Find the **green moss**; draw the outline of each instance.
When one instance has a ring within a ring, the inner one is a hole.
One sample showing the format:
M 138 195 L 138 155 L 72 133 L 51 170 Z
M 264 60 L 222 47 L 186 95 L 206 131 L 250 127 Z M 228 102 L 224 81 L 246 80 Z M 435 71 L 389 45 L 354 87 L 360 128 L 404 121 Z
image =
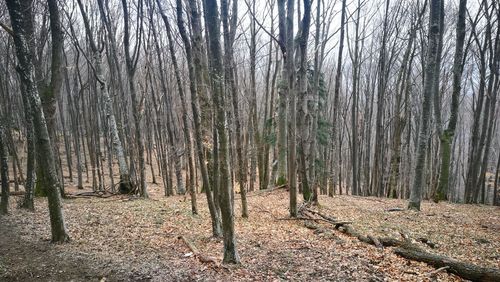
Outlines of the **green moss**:
M 451 156 L 451 144 L 453 136 L 446 131 L 441 137 L 441 160 L 440 175 L 438 187 L 433 199 L 436 203 L 443 200 L 446 200 L 447 196 L 447 192 L 449 183 L 449 176 Z
M 43 175 L 41 172 L 41 170 L 38 170 L 37 176 L 37 180 L 35 181 L 34 194 L 35 197 L 47 197 L 47 191 Z
M 276 186 L 281 186 L 286 184 L 287 182 L 287 181 L 286 177 L 282 175 L 282 176 L 279 177 L 276 182 Z

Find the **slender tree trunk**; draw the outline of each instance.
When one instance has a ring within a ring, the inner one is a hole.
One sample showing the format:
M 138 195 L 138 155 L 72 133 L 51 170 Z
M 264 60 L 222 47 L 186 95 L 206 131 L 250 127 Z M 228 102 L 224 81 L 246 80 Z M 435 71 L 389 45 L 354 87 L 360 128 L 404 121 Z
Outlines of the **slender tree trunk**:
M 8 214 L 9 202 L 9 193 L 10 195 L 8 168 L 8 151 L 7 147 L 5 143 L 5 127 L 0 120 L 0 169 L 1 187 L 0 210 L 0 215 L 4 215 Z
M 112 147 L 118 161 L 118 165 L 120 176 L 120 184 L 119 191 L 124 194 L 130 193 L 133 189 L 130 178 L 129 167 L 127 163 L 122 142 L 119 136 L 118 128 L 113 108 L 113 103 L 109 94 L 103 71 L 102 60 L 102 55 L 98 48 L 97 44 L 96 44 L 91 30 L 89 21 L 83 6 L 81 0 L 77 0 L 84 24 L 87 37 L 89 41 L 90 47 L 93 53 L 92 57 L 94 65 L 94 74 L 99 84 L 98 93 L 102 96 L 102 100 L 104 103 L 104 109 L 108 124 L 108 128 L 111 136 L 112 143 Z
M 372 192 L 379 197 L 383 196 L 383 191 L 384 187 L 383 182 L 383 174 L 385 165 L 384 162 L 383 150 L 384 134 L 384 122 L 385 102 L 386 98 L 385 96 L 387 80 L 386 74 L 387 56 L 387 46 L 388 30 L 389 12 L 390 0 L 385 0 L 385 11 L 382 35 L 382 40 L 379 55 L 377 70 L 378 74 L 377 91 L 377 105 L 376 124 L 375 137 L 374 160 L 371 184 L 372 186 Z
M 22 202 L 20 207 L 34 212 L 34 195 L 35 173 L 35 140 L 33 124 L 33 117 L 30 105 L 26 95 L 24 86 L 20 85 L 22 96 L 25 119 L 26 131 L 27 155 L 27 160 L 26 179 L 24 184 L 25 190 L 25 194 Z
M 238 103 L 238 87 L 236 83 L 233 52 L 233 47 L 236 29 L 237 13 L 237 5 L 238 1 L 233 0 L 233 5 L 231 19 L 229 19 L 228 10 L 228 4 L 227 0 L 222 0 L 221 5 L 222 12 L 221 15 L 223 28 L 224 48 L 224 74 L 226 86 L 231 94 L 231 98 L 233 107 L 233 117 L 235 126 L 237 165 L 238 169 L 237 174 L 237 178 L 240 188 L 242 204 L 242 217 L 247 218 L 248 216 L 248 209 L 246 195 L 246 175 L 247 171 L 243 161 L 243 137 L 241 133 L 241 128 Z M 258 130 L 252 126 L 257 125 L 256 120 L 250 122 L 253 129 Z M 254 142 L 258 139 L 254 138 Z
M 198 99 L 197 74 L 194 72 L 198 72 L 202 70 L 195 70 L 195 63 L 192 53 L 192 49 L 190 41 L 188 37 L 186 29 L 184 25 L 182 1 L 180 0 L 176 0 L 177 25 L 184 44 L 188 68 L 189 78 L 189 85 L 191 97 L 191 103 L 194 125 L 195 143 L 203 186 L 207 197 L 207 201 L 212 221 L 212 232 L 215 237 L 220 237 L 222 234 L 220 218 L 216 209 L 212 193 L 210 190 L 210 183 L 204 155 L 204 150 L 202 140 L 202 133 Z M 199 21 L 195 19 L 200 16 L 197 12 L 196 7 L 191 7 L 192 9 L 191 13 L 192 19 L 192 24 Z
M 414 43 L 416 35 L 418 29 L 420 29 L 422 17 L 426 9 L 426 2 L 420 13 L 412 24 L 407 46 L 404 55 L 396 85 L 398 88 L 400 93 L 396 98 L 396 103 L 394 111 L 395 118 L 394 127 L 391 144 L 390 174 L 389 178 L 388 197 L 396 198 L 398 190 L 398 182 L 403 183 L 400 181 L 401 173 L 402 136 L 408 120 L 407 111 L 410 101 L 409 101 L 412 83 L 411 75 L 413 67 L 413 60 L 415 56 L 415 52 Z
M 296 76 L 294 58 L 295 45 L 294 40 L 294 30 L 293 26 L 294 20 L 294 0 L 286 0 L 286 10 L 285 7 L 285 0 L 278 0 L 279 28 L 279 40 L 283 58 L 283 65 L 280 100 L 279 132 L 280 136 L 278 142 L 282 141 L 281 146 L 284 146 L 285 137 L 286 135 L 287 147 L 279 149 L 279 156 L 278 165 L 283 166 L 284 153 L 287 152 L 287 171 L 288 183 L 290 194 L 290 217 L 297 217 L 297 182 L 296 159 L 296 98 L 294 85 Z M 279 182 L 284 179 L 283 168 L 279 169 Z M 288 109 L 288 118 L 284 119 L 285 113 L 285 109 Z M 285 136 L 285 123 L 289 124 Z M 286 97 L 288 100 L 288 106 L 286 103 Z
M 336 182 L 335 179 L 336 171 L 338 171 L 339 167 L 338 163 L 335 160 L 337 159 L 336 154 L 337 149 L 335 145 L 338 139 L 340 104 L 339 106 L 340 95 L 340 91 L 342 75 L 343 54 L 344 44 L 345 31 L 346 13 L 346 0 L 342 0 L 341 17 L 340 28 L 339 43 L 339 47 L 337 57 L 336 75 L 335 75 L 333 99 L 333 118 L 332 125 L 331 138 L 330 139 L 332 143 L 331 150 L 331 183 L 333 191 L 335 191 Z
M 192 154 L 192 150 L 191 141 L 189 133 L 188 113 L 186 106 L 186 100 L 183 87 L 179 68 L 176 57 L 174 48 L 174 44 L 171 33 L 171 27 L 168 18 L 162 10 L 159 0 L 156 1 L 160 9 L 161 15 L 164 23 L 166 27 L 167 35 L 169 46 L 170 55 L 174 69 L 175 76 L 176 80 L 177 88 L 181 102 L 182 112 L 183 132 L 184 140 L 186 148 L 186 153 L 189 172 L 189 185 L 188 187 L 191 199 L 192 207 L 192 214 L 198 214 L 197 205 L 195 184 L 194 169 L 194 162 Z

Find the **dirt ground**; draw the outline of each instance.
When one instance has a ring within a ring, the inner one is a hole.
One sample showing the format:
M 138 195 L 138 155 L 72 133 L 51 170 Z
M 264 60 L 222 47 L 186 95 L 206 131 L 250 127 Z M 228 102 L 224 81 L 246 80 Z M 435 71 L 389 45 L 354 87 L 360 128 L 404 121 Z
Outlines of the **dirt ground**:
M 179 196 L 164 198 L 159 186 L 150 184 L 151 199 L 145 200 L 122 196 L 106 198 L 81 198 L 64 200 L 64 212 L 72 242 L 62 245 L 49 243 L 50 231 L 46 199 L 36 199 L 36 213 L 18 210 L 15 205 L 16 197 L 12 197 L 10 215 L 0 218 L 0 281 L 280 281 L 284 280 L 319 281 L 461 281 L 458 277 L 442 272 L 430 275 L 435 269 L 423 263 L 410 261 L 396 256 L 390 248 L 378 249 L 336 231 L 318 234 L 304 227 L 304 221 L 288 219 L 288 193 L 283 189 L 270 192 L 251 192 L 248 196 L 250 219 L 240 217 L 240 199 L 237 193 L 235 200 L 236 227 L 238 248 L 242 264 L 237 266 L 224 266 L 220 264 L 222 257 L 222 241 L 211 237 L 211 226 L 205 197 L 198 194 L 199 216 L 191 215 L 189 197 Z M 423 203 L 423 212 L 400 211 L 388 212 L 389 208 L 404 207 L 404 201 L 346 196 L 325 197 L 321 196 L 319 210 L 340 219 L 352 221 L 355 228 L 365 234 L 396 236 L 403 232 L 413 238 L 426 237 L 438 246 L 434 250 L 421 243 L 426 250 L 489 267 L 500 267 L 500 209 L 488 206 Z M 202 254 L 216 262 L 203 262 L 192 254 L 180 236 L 184 236 L 196 246 Z M 70 193 L 78 192 L 72 188 L 67 188 Z

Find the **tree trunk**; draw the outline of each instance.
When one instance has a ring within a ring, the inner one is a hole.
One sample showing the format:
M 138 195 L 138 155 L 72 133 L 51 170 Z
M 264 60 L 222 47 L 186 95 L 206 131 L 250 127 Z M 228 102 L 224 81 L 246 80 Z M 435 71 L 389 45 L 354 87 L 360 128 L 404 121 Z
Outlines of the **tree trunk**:
M 497 162 L 495 175 L 494 186 L 494 192 L 493 201 L 493 205 L 500 206 L 499 195 L 498 190 L 500 179 L 500 153 Z
M 425 66 L 425 74 L 422 110 L 420 130 L 418 138 L 417 157 L 417 162 L 415 168 L 415 173 L 413 185 L 411 191 L 408 208 L 413 209 L 420 210 L 425 173 L 424 169 L 429 135 L 429 127 L 431 108 L 431 104 L 434 80 L 439 79 L 439 67 L 437 64 L 438 51 L 438 47 L 441 30 L 440 26 L 441 2 L 443 0 L 430 0 L 429 40 Z
M 456 128 L 458 117 L 459 103 L 461 88 L 461 80 L 463 69 L 464 46 L 466 31 L 466 12 L 467 0 L 460 0 L 458 15 L 458 19 L 456 27 L 456 40 L 453 70 L 452 103 L 451 101 L 450 118 L 447 128 L 443 132 L 440 137 L 441 147 L 441 157 L 440 172 L 441 172 L 437 190 L 433 200 L 436 202 L 447 199 L 449 186 L 451 154 L 451 147 Z
M 81 0 L 77 0 L 84 24 L 87 36 L 93 55 L 93 62 L 95 66 L 95 70 L 94 74 L 99 84 L 98 90 L 98 94 L 102 95 L 102 100 L 104 103 L 104 109 L 108 124 L 108 129 L 110 133 L 112 142 L 112 147 L 117 158 L 120 176 L 120 184 L 119 189 L 120 193 L 126 194 L 132 192 L 133 190 L 130 177 L 129 168 L 126 159 L 122 142 L 119 136 L 117 124 L 113 108 L 112 101 L 109 94 L 103 71 L 102 62 L 102 55 L 97 46 L 91 31 L 89 21 L 83 6 Z
M 226 121 L 225 108 L 225 98 L 221 77 L 223 76 L 222 53 L 220 41 L 220 21 L 218 11 L 217 0 L 206 0 L 206 7 L 205 14 L 207 21 L 207 27 L 209 35 L 210 65 L 211 70 L 210 73 L 212 82 L 213 94 L 212 92 L 213 104 L 215 107 L 216 119 L 215 123 L 218 137 L 219 151 L 220 192 L 220 204 L 222 219 L 222 223 L 224 242 L 224 254 L 223 263 L 239 263 L 239 257 L 236 246 L 236 240 L 234 228 L 234 215 L 233 206 L 234 202 L 232 197 L 233 189 L 230 179 L 229 168 L 229 152 L 228 135 L 225 126 Z M 223 9 L 227 11 L 227 1 L 222 1 Z M 223 20 L 227 22 L 227 13 L 223 13 Z
M 23 104 L 25 119 L 26 131 L 27 153 L 27 160 L 26 179 L 24 184 L 25 190 L 25 194 L 22 202 L 20 207 L 34 212 L 34 195 L 35 173 L 35 140 L 33 124 L 33 117 L 30 105 L 26 95 L 24 86 L 20 85 L 21 89 Z
M 170 54 L 174 70 L 178 92 L 181 101 L 182 111 L 183 132 L 184 140 L 186 148 L 186 153 L 189 172 L 189 185 L 188 187 L 191 199 L 192 207 L 192 214 L 198 214 L 197 205 L 195 183 L 194 170 L 193 166 L 194 162 L 192 154 L 191 139 L 190 141 L 189 131 L 188 114 L 186 106 L 186 101 L 178 64 L 174 48 L 174 44 L 171 33 L 171 28 L 167 16 L 163 12 L 159 0 L 156 1 L 160 9 L 161 15 L 164 23 L 166 27 Z
M 1 119 L 0 122 L 0 172 L 1 188 L 0 211 L 0 215 L 4 215 L 8 214 L 9 202 L 9 198 L 10 190 L 9 186 L 8 163 L 8 151 L 7 147 L 5 143 L 5 128 Z M 0 117 L 2 119 L 4 117 Z
M 195 70 L 195 64 L 192 52 L 191 44 L 184 25 L 182 1 L 180 0 L 176 0 L 177 23 L 179 30 L 185 48 L 189 77 L 189 85 L 191 97 L 191 105 L 193 117 L 196 150 L 204 189 L 207 197 L 207 201 L 212 221 L 212 232 L 215 237 L 219 237 L 222 235 L 220 218 L 216 209 L 212 193 L 210 190 L 210 183 L 204 155 L 204 150 L 202 140 L 201 123 L 199 109 L 197 79 L 197 74 L 194 72 L 198 72 L 202 70 Z M 191 7 L 191 16 L 195 18 L 192 19 L 192 24 L 198 23 L 196 17 L 199 17 L 196 7 Z M 196 4 L 190 2 L 190 6 Z
M 32 108 L 37 148 L 37 156 L 39 164 L 45 164 L 41 166 L 46 178 L 48 197 L 52 236 L 52 242 L 65 242 L 69 240 L 62 211 L 62 205 L 61 198 L 57 176 L 55 160 L 45 120 L 37 87 L 34 78 L 35 78 L 33 60 L 28 46 L 26 30 L 28 21 L 27 18 L 31 18 L 31 4 L 23 1 L 9 0 L 7 4 L 14 33 L 14 41 L 19 64 L 18 71 L 21 77 L 21 81 L 25 88 L 25 93 L 28 97 Z
M 298 139 L 299 168 L 299 173 L 303 190 L 303 196 L 305 201 L 313 201 L 311 188 L 308 174 L 309 162 L 314 160 L 306 159 L 309 150 L 306 146 L 307 139 L 309 139 L 308 130 L 306 123 L 306 117 L 311 115 L 308 108 L 309 104 L 308 93 L 307 62 L 307 48 L 310 25 L 311 17 L 311 2 L 308 0 L 304 0 L 304 12 L 299 32 L 298 43 L 299 68 L 297 73 L 298 107 L 299 116 L 297 120 Z
M 126 66 L 130 92 L 132 103 L 132 108 L 134 120 L 135 134 L 135 140 L 137 149 L 139 165 L 139 192 L 142 197 L 148 198 L 145 170 L 144 147 L 144 139 L 142 135 L 142 127 L 141 129 L 143 112 L 141 108 L 142 102 L 138 96 L 137 93 L 135 81 L 135 73 L 138 59 L 142 33 L 142 22 L 138 26 L 136 37 L 136 41 L 132 57 L 130 54 L 130 34 L 128 5 L 126 0 L 122 0 L 122 5 L 124 16 L 124 46 Z M 137 20 L 142 19 L 142 1 L 140 1 L 137 13 Z

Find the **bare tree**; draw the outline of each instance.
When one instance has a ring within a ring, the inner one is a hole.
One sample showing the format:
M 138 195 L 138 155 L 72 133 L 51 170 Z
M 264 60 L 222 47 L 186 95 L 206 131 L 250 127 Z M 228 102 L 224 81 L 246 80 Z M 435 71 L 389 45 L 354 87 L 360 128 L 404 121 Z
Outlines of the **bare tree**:
M 438 58 L 441 54 L 438 53 L 438 47 L 440 35 L 443 32 L 440 23 L 441 8 L 442 10 L 441 0 L 430 0 L 430 7 L 429 29 L 428 42 L 428 48 L 426 56 L 425 69 L 425 78 L 424 83 L 421 122 L 418 138 L 417 157 L 417 162 L 415 168 L 415 175 L 409 201 L 409 209 L 413 209 L 420 210 L 422 195 L 423 182 L 425 175 L 424 167 L 425 163 L 425 159 L 428 147 L 429 129 L 431 106 L 431 101 L 434 88 L 434 80 L 439 79 L 439 72 L 440 68 L 438 64 Z
M 218 10 L 218 6 L 216 0 L 206 0 L 206 7 L 205 14 L 209 36 L 208 40 L 210 53 L 210 73 L 213 91 L 212 96 L 215 109 L 216 119 L 215 124 L 218 138 L 220 183 L 220 203 L 224 243 L 224 254 L 223 263 L 239 263 L 239 257 L 236 246 L 236 240 L 234 228 L 234 213 L 233 209 L 234 201 L 232 197 L 233 189 L 230 179 L 229 168 L 229 151 L 228 136 L 226 128 L 225 102 L 227 99 L 224 94 L 223 83 L 222 79 L 223 75 L 222 51 L 220 41 L 220 20 Z M 227 13 L 223 14 L 223 21 L 227 23 Z M 223 1 L 222 4 L 227 5 L 227 2 Z M 227 6 L 222 10 L 227 10 Z M 226 28 L 224 32 L 229 32 Z M 228 43 L 226 46 L 231 47 Z
M 42 169 L 46 180 L 49 205 L 49 212 L 51 224 L 52 237 L 52 241 L 57 242 L 65 242 L 69 240 L 62 212 L 62 206 L 61 197 L 57 175 L 55 158 L 45 120 L 35 79 L 33 60 L 29 47 L 28 38 L 26 33 L 27 25 L 27 18 L 31 18 L 31 6 L 29 1 L 23 2 L 24 1 L 8 0 L 7 5 L 10 16 L 12 28 L 14 33 L 14 42 L 16 49 L 16 53 L 19 65 L 18 70 L 22 83 L 25 88 L 24 95 L 27 95 L 32 109 L 36 140 L 37 152 L 37 157 L 39 164 L 43 163 Z
M 108 126 L 111 136 L 113 144 L 113 148 L 118 161 L 118 165 L 120 174 L 120 191 L 123 193 L 128 193 L 133 190 L 131 184 L 128 164 L 127 164 L 123 147 L 122 142 L 119 136 L 117 124 L 113 108 L 112 101 L 109 95 L 108 89 L 108 85 L 104 76 L 102 62 L 102 51 L 98 46 L 94 38 L 88 18 L 81 0 L 77 0 L 82 17 L 90 48 L 92 52 L 94 74 L 99 84 L 100 95 L 102 95 L 106 115 L 108 122 Z
M 207 169 L 205 161 L 204 150 L 202 140 L 202 133 L 198 97 L 198 91 L 197 80 L 197 76 L 201 75 L 200 72 L 200 63 L 198 58 L 196 64 L 194 57 L 199 55 L 193 55 L 193 48 L 184 24 L 182 0 L 177 0 L 176 2 L 177 24 L 184 46 L 188 68 L 189 78 L 189 82 L 192 116 L 193 114 L 196 153 L 198 157 L 198 161 L 202 178 L 202 183 L 204 187 L 207 198 L 208 205 L 212 221 L 212 232 L 214 236 L 218 237 L 222 235 L 221 226 L 221 222 L 219 214 L 215 207 L 214 198 L 210 189 L 210 183 Z M 196 1 L 190 0 L 191 14 L 191 24 L 193 24 L 197 34 L 200 32 L 198 24 L 199 16 L 196 5 Z
M 122 5 L 124 16 L 124 46 L 126 66 L 129 85 L 129 89 L 131 96 L 135 130 L 135 137 L 138 154 L 140 179 L 139 188 L 139 192 L 142 197 L 148 198 L 145 170 L 144 149 L 144 139 L 142 135 L 141 121 L 142 119 L 142 98 L 138 97 L 135 82 L 135 73 L 137 69 L 137 65 L 140 55 L 140 44 L 143 31 L 142 19 L 143 1 L 141 0 L 138 2 L 137 13 L 136 41 L 131 55 L 130 52 L 130 18 L 128 5 L 126 0 L 122 0 Z
M 447 127 L 440 136 L 441 154 L 440 177 L 437 191 L 434 197 L 434 201 L 437 202 L 447 199 L 450 174 L 451 147 L 454 137 L 458 119 L 458 114 L 462 80 L 465 36 L 466 34 L 466 21 L 467 0 L 461 0 L 459 5 L 458 18 L 456 29 L 456 41 L 453 68 L 453 88 L 449 122 Z

